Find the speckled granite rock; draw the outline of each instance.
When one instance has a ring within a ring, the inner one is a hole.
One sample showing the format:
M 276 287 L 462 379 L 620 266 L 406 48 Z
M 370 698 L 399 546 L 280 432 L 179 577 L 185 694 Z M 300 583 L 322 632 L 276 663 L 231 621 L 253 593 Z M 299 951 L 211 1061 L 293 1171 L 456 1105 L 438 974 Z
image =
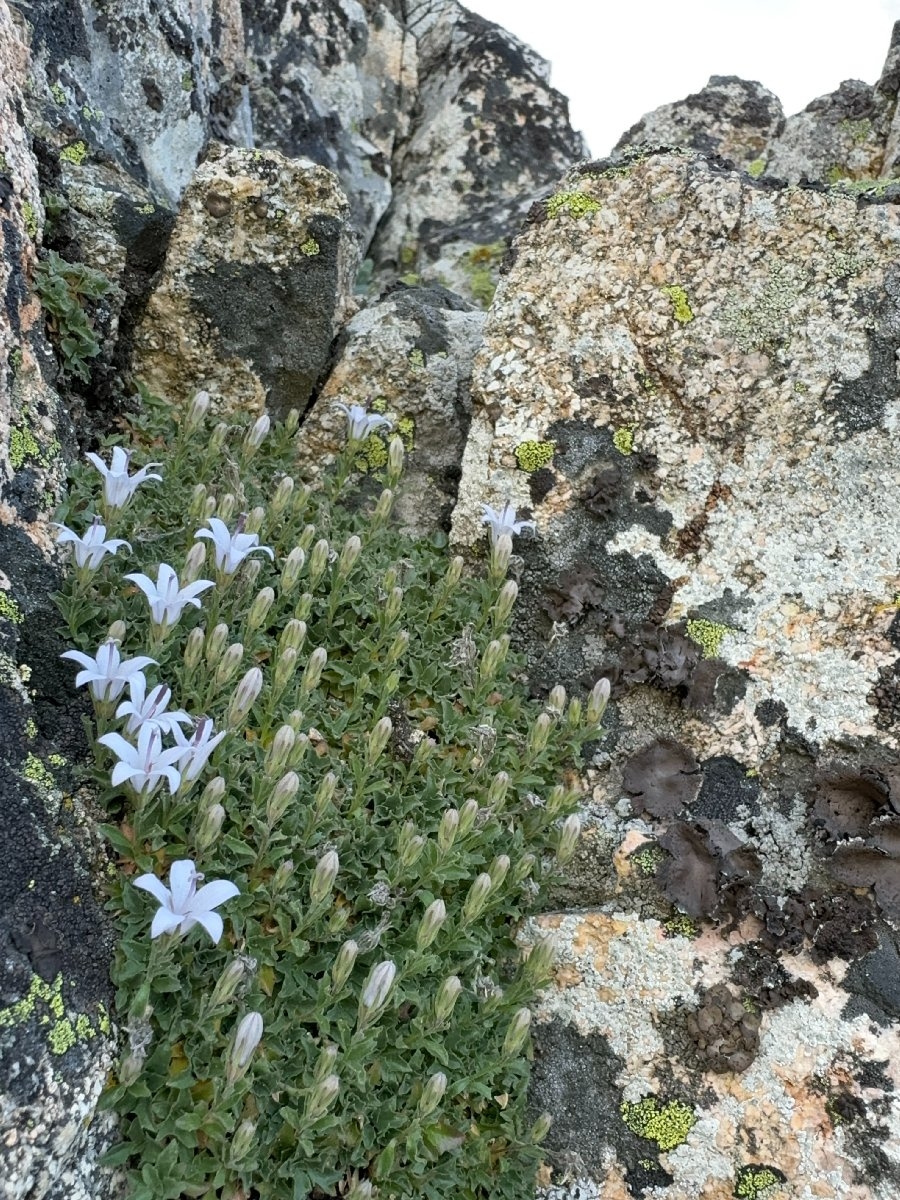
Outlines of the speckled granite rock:
M 509 499 L 536 517 L 539 536 L 516 541 L 522 564 L 517 628 L 538 690 L 560 681 L 576 692 L 605 675 L 614 689 L 604 736 L 585 772 L 587 835 L 561 902 L 594 905 L 592 913 L 553 918 L 565 935 L 556 990 L 548 995 L 543 1015 L 563 1022 L 536 1080 L 535 1103 L 562 1113 L 551 1143 L 556 1174 L 595 1180 L 602 1197 L 653 1187 L 660 1200 L 751 1195 L 752 1171 L 786 1179 L 784 1196 L 889 1199 L 900 1185 L 900 1111 L 878 1062 L 894 1063 L 899 990 L 891 972 L 900 872 L 893 840 L 900 804 L 900 706 L 898 699 L 899 485 L 900 207 L 818 189 L 765 185 L 690 153 L 649 152 L 635 160 L 587 164 L 568 175 L 550 201 L 535 206 L 495 297 L 473 373 L 474 406 L 452 536 L 460 547 L 480 544 L 479 503 Z M 664 1148 L 639 1132 L 660 1129 L 656 1110 L 678 1117 L 683 1103 L 699 1118 L 682 1146 Z M 764 1015 L 757 1026 L 731 1011 L 744 1000 Z M 823 1125 L 822 1107 L 835 1098 L 842 1119 Z M 631 1116 L 613 1137 L 603 1112 Z M 598 1094 L 582 1102 L 589 1075 Z M 582 1132 L 564 1114 L 581 1112 Z
M 162 274 L 135 335 L 135 372 L 155 392 L 183 404 L 201 387 L 219 396 L 225 408 L 261 409 L 267 403 L 275 414 L 304 408 L 327 362 L 334 334 L 353 312 L 352 285 L 358 259 L 356 241 L 348 223 L 348 204 L 333 174 L 307 160 L 290 160 L 273 151 L 250 151 L 214 146 L 184 196 Z
M 108 927 L 93 894 L 93 880 L 103 864 L 91 799 L 78 788 L 71 764 L 87 752 L 78 705 L 66 706 L 70 674 L 59 660 L 58 617 L 50 597 L 58 584 L 48 523 L 64 476 L 62 453 L 71 450 L 71 428 L 53 385 L 56 367 L 43 333 L 43 314 L 29 287 L 43 214 L 36 165 L 21 117 L 29 57 L 17 19 L 0 0 L 0 146 L 0 293 L 5 298 L 0 328 L 0 826 L 6 854 L 0 890 L 0 1190 L 4 1200 L 84 1200 L 112 1195 L 96 1160 L 113 1137 L 106 1121 L 89 1122 L 112 1059 Z
M 759 83 L 730 76 L 713 76 L 702 90 L 672 104 L 663 105 L 645 116 L 621 137 L 613 153 L 621 152 L 630 146 L 663 145 L 685 148 L 731 160 L 739 167 L 762 173 L 769 143 L 780 134 L 784 125 L 784 113 L 779 99 Z
M 390 416 L 407 449 L 406 468 L 395 508 L 404 526 L 423 535 L 449 526 L 449 516 L 456 498 L 460 462 L 471 413 L 470 388 L 472 364 L 486 316 L 444 288 L 407 287 L 399 285 L 380 301 L 363 309 L 344 328 L 335 347 L 334 364 L 312 410 L 304 422 L 299 436 L 305 469 L 310 475 L 332 460 L 345 442 L 346 419 L 334 406 L 337 401 L 377 408 Z M 386 455 L 385 440 L 373 434 L 369 449 L 370 469 L 376 477 Z

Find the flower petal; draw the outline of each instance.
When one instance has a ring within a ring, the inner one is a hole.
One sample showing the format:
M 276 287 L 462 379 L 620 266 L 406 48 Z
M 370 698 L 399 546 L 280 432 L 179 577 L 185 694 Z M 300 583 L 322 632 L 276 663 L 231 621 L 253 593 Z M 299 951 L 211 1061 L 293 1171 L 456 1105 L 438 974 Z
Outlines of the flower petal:
M 169 890 L 159 878 L 151 873 L 147 873 L 140 876 L 132 881 L 133 885 L 152 894 L 163 906 L 168 905 L 170 898 L 170 894 Z
M 69 659 L 77 663 L 87 670 L 96 672 L 97 668 L 97 664 L 96 659 L 76 650 L 69 650 L 59 656 L 64 659 Z
M 210 911 L 240 893 L 236 885 L 229 881 L 221 880 L 208 883 L 201 887 L 190 901 L 186 910 L 199 919 L 201 913 Z
M 151 940 L 164 933 L 173 932 L 181 923 L 182 918 L 165 907 L 160 907 L 155 913 L 151 927 Z
M 188 910 L 189 902 L 192 898 L 196 879 L 195 863 L 191 860 L 177 860 L 171 864 L 169 877 L 170 889 L 172 893 L 172 906 L 175 911 L 184 915 Z
M 98 743 L 112 750 L 122 761 L 133 764 L 139 760 L 139 750 L 118 733 L 112 732 L 103 735 L 97 739 Z
M 214 944 L 218 944 L 222 936 L 224 927 L 222 918 L 216 912 L 205 912 L 197 914 L 195 918 L 197 923 L 201 924 L 210 936 Z

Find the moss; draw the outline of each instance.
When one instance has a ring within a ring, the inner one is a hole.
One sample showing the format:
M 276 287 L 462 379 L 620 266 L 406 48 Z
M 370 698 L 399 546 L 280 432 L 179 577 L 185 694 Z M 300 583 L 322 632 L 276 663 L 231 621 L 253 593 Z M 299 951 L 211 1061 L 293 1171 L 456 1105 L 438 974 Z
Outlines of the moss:
M 613 435 L 613 443 L 616 449 L 623 455 L 630 455 L 634 449 L 634 437 L 633 435 L 635 426 L 624 426 L 616 429 Z
M 521 443 L 516 447 L 514 452 L 519 469 L 530 473 L 548 466 L 552 460 L 555 448 L 555 442 L 530 440 Z
M 25 228 L 28 235 L 32 240 L 36 240 L 39 232 L 39 225 L 36 211 L 31 202 L 27 200 L 23 202 L 22 209 Z
M 59 155 L 61 161 L 70 163 L 76 165 L 82 165 L 86 158 L 88 153 L 86 144 L 83 140 L 79 140 L 64 148 Z
M 408 361 L 415 369 L 423 369 L 425 366 L 425 357 L 423 351 L 417 347 L 411 350 L 408 355 Z
M 661 1151 L 668 1151 L 684 1143 L 697 1119 L 692 1109 L 681 1101 L 672 1101 L 661 1108 L 656 1098 L 648 1097 L 636 1103 L 623 1102 L 619 1109 L 625 1123 L 636 1135 L 655 1142 Z
M 674 319 L 681 324 L 686 324 L 694 319 L 694 313 L 690 306 L 687 294 L 683 288 L 677 285 L 671 285 L 662 288 L 662 293 L 669 298 L 672 304 Z
M 13 624 L 18 625 L 22 623 L 24 618 L 19 606 L 13 597 L 6 591 L 0 589 L 0 617 L 5 619 Z
M 470 273 L 468 281 L 470 293 L 475 301 L 483 308 L 488 308 L 492 302 L 496 289 L 496 282 L 490 270 L 485 267 Z
M 704 658 L 714 658 L 718 656 L 722 642 L 727 634 L 734 631 L 730 626 L 699 618 L 687 621 L 686 628 L 689 637 L 701 647 Z
M 685 914 L 677 913 L 663 924 L 664 933 L 666 937 L 674 937 L 678 936 L 690 939 L 698 938 L 700 931 L 700 924 Z
M 561 191 L 551 196 L 547 201 L 547 210 L 548 216 L 554 218 L 564 213 L 576 219 L 600 211 L 600 203 L 583 192 L 577 191 Z
M 308 257 L 317 256 L 320 252 L 320 247 L 318 242 L 312 237 L 308 237 L 299 247 L 301 253 Z
M 50 93 L 54 101 L 57 105 L 62 106 L 67 103 L 67 93 L 60 83 L 55 83 L 50 86 Z
M 757 1200 L 766 1190 L 784 1182 L 784 1176 L 770 1167 L 752 1165 L 739 1168 L 735 1179 L 734 1196 L 741 1200 Z
M 754 179 L 759 178 L 765 170 L 766 164 L 766 160 L 762 158 L 757 158 L 750 163 L 747 168 L 747 173 Z
M 833 186 L 838 184 L 844 180 L 850 178 L 846 168 L 839 164 L 835 164 L 830 167 L 826 173 L 826 183 Z
M 38 458 L 40 454 L 40 447 L 34 436 L 29 430 L 16 426 L 11 429 L 9 441 L 9 462 L 14 471 L 20 470 L 27 458 Z

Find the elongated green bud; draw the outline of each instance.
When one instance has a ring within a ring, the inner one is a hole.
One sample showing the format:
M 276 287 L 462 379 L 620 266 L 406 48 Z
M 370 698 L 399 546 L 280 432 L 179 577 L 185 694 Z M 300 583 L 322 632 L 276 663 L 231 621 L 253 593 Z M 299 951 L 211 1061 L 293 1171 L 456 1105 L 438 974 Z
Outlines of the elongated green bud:
M 279 482 L 271 503 L 271 511 L 273 518 L 277 518 L 281 516 L 291 500 L 294 489 L 294 481 L 292 477 L 286 475 Z
M 295 732 L 299 733 L 304 720 L 304 714 L 300 709 L 295 709 L 288 715 L 287 722 Z
M 386 622 L 390 625 L 397 618 L 401 610 L 404 592 L 400 587 L 393 587 L 390 591 L 384 609 L 384 614 Z
M 299 427 L 300 419 L 300 411 L 296 408 L 291 408 L 286 416 L 284 424 L 284 431 L 289 436 L 293 436 Z
M 299 658 L 298 651 L 290 646 L 278 655 L 273 674 L 273 688 L 276 696 L 280 697 L 295 673 Z
M 307 524 L 304 528 L 298 540 L 298 545 L 304 552 L 308 553 L 314 541 L 317 530 L 315 524 Z
M 409 633 L 405 630 L 401 630 L 396 635 L 386 656 L 385 665 L 388 667 L 392 666 L 400 660 L 407 651 L 410 639 Z
M 299 777 L 294 771 L 286 773 L 278 782 L 272 792 L 267 805 L 267 824 L 270 830 L 274 828 L 282 818 L 296 795 L 299 788 Z
M 305 553 L 299 546 L 295 546 L 285 559 L 282 569 L 280 583 L 281 593 L 287 597 L 297 586 L 303 568 L 305 564 Z
M 565 709 L 566 703 L 566 689 L 561 685 L 556 685 L 550 691 L 547 703 L 547 707 L 550 712 L 558 716 L 562 715 Z
M 285 625 L 280 636 L 278 645 L 279 653 L 289 648 L 299 651 L 305 639 L 307 632 L 307 627 L 305 622 L 292 617 Z
M 409 839 L 400 855 L 401 865 L 405 868 L 410 868 L 417 862 L 425 848 L 426 840 L 422 835 L 415 835 Z
M 281 775 L 287 765 L 297 739 L 296 733 L 290 725 L 283 725 L 277 731 L 266 753 L 264 763 L 264 774 L 269 778 L 275 778 Z
M 217 687 L 222 688 L 230 682 L 240 668 L 244 653 L 244 647 L 242 643 L 232 643 L 222 655 L 216 668 L 214 679 Z
M 127 633 L 127 628 L 125 622 L 121 620 L 116 620 L 110 625 L 108 633 L 108 639 L 118 643 L 120 645 L 123 643 Z
M 306 696 L 317 687 L 320 681 L 322 673 L 327 662 L 327 651 L 320 646 L 312 652 L 306 666 L 301 683 L 301 692 Z
M 567 803 L 568 797 L 568 793 L 566 789 L 563 785 L 557 784 L 552 788 L 548 798 L 546 808 L 549 816 L 553 817 L 560 813 Z
M 236 502 L 234 495 L 230 493 L 226 493 L 217 503 L 217 510 L 219 518 L 227 523 L 233 515 Z
M 327 1076 L 316 1084 L 307 1098 L 304 1115 L 308 1121 L 316 1120 L 327 1112 L 336 1099 L 340 1089 L 340 1079 L 335 1073 Z
M 496 891 L 503 883 L 509 870 L 511 864 L 511 860 L 506 854 L 495 857 L 489 868 L 489 874 L 492 886 L 492 891 Z
M 335 958 L 331 972 L 331 984 L 332 994 L 336 995 L 341 991 L 347 982 L 353 969 L 359 950 L 358 944 L 350 938 L 342 944 Z
M 522 1048 L 528 1036 L 531 1020 L 531 1013 L 528 1009 L 523 1007 L 516 1012 L 509 1026 L 503 1045 L 503 1052 L 505 1056 L 514 1057 Z
M 602 719 L 611 694 L 611 687 L 609 679 L 601 678 L 594 686 L 588 699 L 586 711 L 586 718 L 588 725 L 597 726 Z
M 544 712 L 537 716 L 529 732 L 527 740 L 527 753 L 533 756 L 539 754 L 546 748 L 553 725 L 552 719 L 548 713 Z
M 207 495 L 206 499 L 203 506 L 203 510 L 200 519 L 202 520 L 206 520 L 216 512 L 216 501 L 215 497 L 211 495 Z
M 251 509 L 244 522 L 243 531 L 247 533 L 258 533 L 262 528 L 266 518 L 266 509 L 262 506 L 256 506 Z
M 566 722 L 569 728 L 578 728 L 581 723 L 583 709 L 581 700 L 577 697 L 573 697 L 570 701 L 566 714 Z
M 517 862 L 513 872 L 513 879 L 516 884 L 520 884 L 531 875 L 537 860 L 535 854 L 527 853 Z
M 225 724 L 227 728 L 234 728 L 243 722 L 255 703 L 262 689 L 263 677 L 261 669 L 256 666 L 248 670 L 240 681 L 226 711 Z
M 268 414 L 263 413 L 248 430 L 244 437 L 243 447 L 245 455 L 258 449 L 268 434 L 271 424 Z
M 184 655 L 185 665 L 189 671 L 195 671 L 202 661 L 205 641 L 205 633 L 201 628 L 195 627 L 189 635 L 185 646 Z
M 317 817 L 321 817 L 332 802 L 335 794 L 337 783 L 337 776 L 330 771 L 321 778 L 315 797 L 314 807 Z
M 366 761 L 369 766 L 373 766 L 386 747 L 393 731 L 393 725 L 390 717 L 382 717 L 367 736 Z
M 422 950 L 427 949 L 432 944 L 446 919 L 446 908 L 442 899 L 437 899 L 428 906 L 418 927 L 416 940 L 418 949 Z
M 199 801 L 198 806 L 200 810 L 204 810 L 216 804 L 220 803 L 226 792 L 226 782 L 222 776 L 216 776 L 208 782 L 204 789 Z
M 257 1127 L 255 1122 L 245 1118 L 238 1127 L 231 1140 L 230 1147 L 230 1156 L 232 1163 L 238 1163 L 248 1154 L 255 1140 Z
M 226 814 L 224 807 L 220 804 L 213 804 L 203 813 L 195 839 L 196 849 L 201 853 L 207 851 L 214 843 L 218 837 L 224 822 Z
M 459 826 L 459 812 L 455 809 L 448 809 L 443 814 L 439 825 L 437 838 L 439 849 L 445 855 L 452 846 L 457 834 Z
M 211 668 L 217 667 L 225 647 L 229 631 L 227 624 L 221 623 L 216 625 L 208 635 L 205 654 L 207 666 Z
M 314 1071 L 314 1082 L 319 1083 L 329 1075 L 333 1073 L 338 1055 L 338 1046 L 330 1044 L 323 1048 L 318 1057 Z
M 251 605 L 247 618 L 247 627 L 251 631 L 261 628 L 267 617 L 275 598 L 274 590 L 270 587 L 264 587 L 258 592 Z
M 562 865 L 570 860 L 574 854 L 581 830 L 581 822 L 577 814 L 568 816 L 563 824 L 560 834 L 557 852 L 557 859 Z
M 460 810 L 459 819 L 459 836 L 464 837 L 470 832 L 473 827 L 479 812 L 479 807 L 478 803 L 475 799 L 471 798 L 465 802 Z
M 478 874 L 470 887 L 463 905 L 463 916 L 465 923 L 471 923 L 480 915 L 486 904 L 492 889 L 492 881 L 489 873 L 483 872 Z
M 531 950 L 525 962 L 523 970 L 526 977 L 536 985 L 540 986 L 550 977 L 557 951 L 557 938 L 552 934 L 546 934 L 537 940 Z
M 214 455 L 219 453 L 224 445 L 228 434 L 228 427 L 227 423 L 221 421 L 216 424 L 210 437 L 209 444 L 209 450 Z
M 209 410 L 211 401 L 209 393 L 204 390 L 200 390 L 194 396 L 185 415 L 184 422 L 184 428 L 187 433 L 195 431 L 204 421 Z
M 351 915 L 351 909 L 347 905 L 334 909 L 327 925 L 328 933 L 333 936 L 340 934 L 344 930 L 348 923 Z
M 192 521 L 198 521 L 204 517 L 206 509 L 206 502 L 208 494 L 208 490 L 203 483 L 197 483 L 192 490 L 189 504 L 188 515 Z
M 263 1033 L 263 1019 L 259 1012 L 247 1012 L 238 1025 L 230 1050 L 227 1056 L 226 1077 L 229 1083 L 233 1084 L 246 1073 Z
M 549 1113 L 545 1112 L 534 1122 L 529 1133 L 530 1140 L 536 1145 L 541 1143 L 546 1137 L 553 1123 L 553 1116 Z
M 509 534 L 502 534 L 491 547 L 489 565 L 489 579 L 495 583 L 505 578 L 508 570 L 513 548 L 512 539 Z
M 317 541 L 311 551 L 309 562 L 309 578 L 311 587 L 315 588 L 321 579 L 327 565 L 330 552 L 330 546 L 327 539 L 322 538 Z
M 442 1072 L 435 1072 L 427 1081 L 417 1105 L 417 1112 L 420 1117 L 426 1117 L 437 1108 L 445 1093 L 448 1081 L 446 1075 Z
M 444 980 L 436 995 L 434 1003 L 434 1015 L 438 1024 L 442 1024 L 448 1020 L 462 991 L 462 985 L 458 976 L 451 976 Z
M 401 438 L 397 436 L 392 436 L 389 442 L 388 449 L 388 477 L 393 486 L 402 473 L 404 462 L 404 447 Z
M 361 994 L 358 1013 L 358 1027 L 363 1030 L 380 1015 L 387 1003 L 396 975 L 396 966 L 392 961 L 386 960 L 372 967 Z
M 181 574 L 181 584 L 184 586 L 198 579 L 206 558 L 206 543 L 202 541 L 195 541 L 186 557 L 184 567 Z
M 294 617 L 304 624 L 309 617 L 313 607 L 314 599 L 313 595 L 309 592 L 305 592 L 299 598 L 294 613 Z
M 325 853 L 318 861 L 310 883 L 310 896 L 314 905 L 319 905 L 328 899 L 331 895 L 339 869 L 339 855 L 333 850 Z
M 362 546 L 361 539 L 356 535 L 351 535 L 346 541 L 339 556 L 336 573 L 337 578 L 342 580 L 349 576 L 361 552 Z
M 386 488 L 381 493 L 375 507 L 373 514 L 373 520 L 376 525 L 386 522 L 390 516 L 393 504 L 394 494 L 390 488 Z
M 254 961 L 246 959 L 242 956 L 237 956 L 230 961 L 220 975 L 210 996 L 209 1006 L 211 1011 L 228 1003 L 236 994 L 248 972 L 248 963 Z
M 464 566 L 464 560 L 462 556 L 457 555 L 451 559 L 444 579 L 444 586 L 449 590 L 454 588 L 459 584 Z
M 261 570 L 261 560 L 257 558 L 253 558 L 244 561 L 241 567 L 241 581 L 243 585 L 245 593 L 249 595 L 254 589 Z
M 285 889 L 294 873 L 295 867 L 293 860 L 285 860 L 278 867 L 271 881 L 271 889 L 273 894 L 277 895 Z
M 497 673 L 505 658 L 505 651 L 502 639 L 497 639 L 489 642 L 483 653 L 479 669 L 479 676 L 482 682 L 490 682 L 496 677 Z
M 496 624 L 505 624 L 509 617 L 515 604 L 518 594 L 518 584 L 512 580 L 507 580 L 504 584 L 493 607 L 493 617 Z
M 500 771 L 494 777 L 491 783 L 488 794 L 488 806 L 496 811 L 501 810 L 505 802 L 510 782 L 510 776 L 504 771 Z

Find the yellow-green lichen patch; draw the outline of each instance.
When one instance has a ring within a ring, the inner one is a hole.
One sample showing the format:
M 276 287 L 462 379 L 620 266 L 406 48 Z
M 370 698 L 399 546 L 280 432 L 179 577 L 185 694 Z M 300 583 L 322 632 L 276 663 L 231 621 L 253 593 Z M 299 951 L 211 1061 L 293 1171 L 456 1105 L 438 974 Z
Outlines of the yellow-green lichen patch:
M 521 443 L 516 447 L 514 452 L 519 469 L 530 473 L 548 466 L 552 460 L 555 448 L 555 441 L 544 441 L 530 440 Z
M 385 442 L 377 433 L 371 433 L 362 444 L 360 451 L 355 460 L 355 464 L 359 470 L 371 472 L 381 470 L 388 464 L 388 451 Z
M 635 864 L 644 875 L 653 876 L 667 855 L 656 843 L 650 843 L 642 846 L 629 856 L 629 862 Z
M 142 215 L 151 215 L 157 210 L 154 204 L 149 202 L 139 206 L 138 205 L 137 212 Z
M 86 143 L 81 139 L 64 148 L 60 153 L 60 160 L 66 162 L 76 165 L 82 165 L 86 158 L 88 152 Z
M 6 591 L 0 589 L 0 618 L 3 618 L 15 625 L 21 624 L 24 618 L 20 608 L 15 599 Z
M 55 103 L 60 106 L 66 105 L 67 100 L 67 93 L 60 83 L 55 83 L 50 86 L 50 93 Z
M 697 1120 L 692 1108 L 680 1101 L 672 1101 L 660 1108 L 655 1097 L 647 1097 L 635 1103 L 623 1102 L 619 1110 L 625 1123 L 636 1135 L 655 1142 L 661 1151 L 669 1151 L 684 1143 Z
M 686 629 L 689 637 L 701 647 L 704 658 L 714 658 L 718 656 L 722 642 L 728 633 L 735 632 L 731 627 L 702 618 L 687 620 Z
M 426 366 L 424 353 L 420 348 L 416 347 L 411 350 L 408 355 L 408 360 L 411 366 L 417 369 L 422 369 Z
M 0 1010 L 0 1028 L 8 1028 L 20 1025 L 32 1019 L 36 1020 L 39 1026 L 46 1029 L 46 1038 L 50 1051 L 57 1056 L 63 1054 L 79 1042 L 84 1042 L 96 1037 L 98 1031 L 107 1034 L 111 1031 L 111 1024 L 107 1010 L 102 1003 L 98 1004 L 96 1028 L 86 1014 L 77 1014 L 73 1020 L 67 1016 L 62 992 L 63 982 L 62 975 L 58 974 L 51 985 L 36 975 L 32 976 L 28 993 L 15 1004 Z
M 754 179 L 759 178 L 765 170 L 766 164 L 766 160 L 763 158 L 757 158 L 750 163 L 747 168 L 747 173 Z
M 28 200 L 23 202 L 22 209 L 25 228 L 28 235 L 32 240 L 36 240 L 39 230 L 39 225 L 36 211 L 34 207 Z
M 86 120 L 94 122 L 98 122 L 104 120 L 104 112 L 100 109 L 86 104 L 81 107 L 81 115 Z
M 29 752 L 22 770 L 23 777 L 40 788 L 47 790 L 56 787 L 56 782 L 52 774 L 44 763 L 35 755 Z
M 372 412 L 380 414 L 386 413 L 388 406 L 387 398 L 379 396 L 373 400 L 370 406 Z
M 38 458 L 40 454 L 40 447 L 34 435 L 28 430 L 22 427 L 14 426 L 10 433 L 8 454 L 11 467 L 15 470 L 19 470 L 28 458 Z
M 317 256 L 320 252 L 320 245 L 314 238 L 310 236 L 299 247 L 301 253 L 308 257 Z
M 669 938 L 679 936 L 689 939 L 693 939 L 699 936 L 701 928 L 697 922 L 685 914 L 677 913 L 663 924 L 664 935 Z
M 681 324 L 686 324 L 693 320 L 695 315 L 690 305 L 686 291 L 681 286 L 671 285 L 661 288 L 664 295 L 668 297 L 672 305 L 674 319 Z
M 634 433 L 635 425 L 618 427 L 614 432 L 612 441 L 615 447 L 620 453 L 627 456 L 634 452 Z
M 405 285 L 410 287 L 417 286 L 421 283 L 421 278 L 419 274 L 413 272 L 409 272 L 399 276 L 399 281 Z
M 739 1168 L 735 1179 L 734 1196 L 740 1200 L 764 1200 L 764 1193 L 786 1181 L 783 1174 L 770 1167 L 752 1165 Z
M 36 723 L 32 718 L 28 718 L 25 723 L 25 728 L 26 738 L 33 739 L 37 736 L 38 730 Z
M 415 421 L 410 417 L 401 417 L 396 422 L 395 427 L 395 431 L 403 443 L 406 452 L 412 451 L 414 447 Z
M 547 212 L 549 217 L 554 218 L 564 213 L 574 218 L 578 218 L 598 212 L 601 206 L 599 202 L 583 192 L 575 190 L 571 191 L 561 191 L 550 197 L 547 201 Z
M 749 353 L 775 343 L 789 336 L 791 311 L 802 294 L 807 282 L 799 268 L 792 264 L 777 264 L 770 269 L 766 283 L 754 298 L 747 302 L 742 303 L 735 299 L 728 302 L 723 309 L 721 320 L 723 329 L 732 336 L 742 353 Z

